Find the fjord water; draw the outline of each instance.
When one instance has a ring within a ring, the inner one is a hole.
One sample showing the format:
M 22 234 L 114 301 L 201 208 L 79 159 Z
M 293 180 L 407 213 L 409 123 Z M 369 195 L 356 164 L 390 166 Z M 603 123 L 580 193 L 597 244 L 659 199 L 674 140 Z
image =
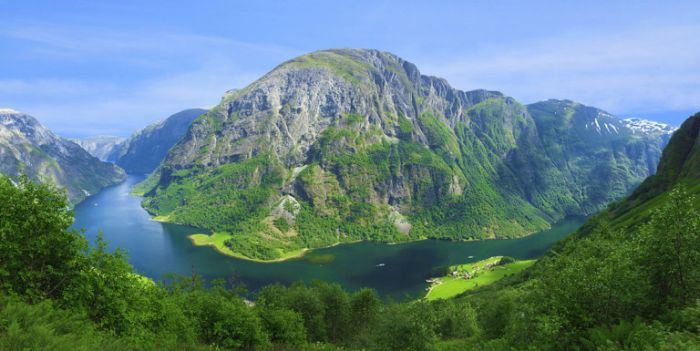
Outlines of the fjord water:
M 162 279 L 169 273 L 191 275 L 193 271 L 207 279 L 225 279 L 244 284 L 250 292 L 254 292 L 262 286 L 278 282 L 286 284 L 301 280 L 310 282 L 316 279 L 338 283 L 350 290 L 366 287 L 375 288 L 381 295 L 399 298 L 420 296 L 428 285 L 424 282 L 434 267 L 475 261 L 497 255 L 507 255 L 522 259 L 538 257 L 551 245 L 575 230 L 583 223 L 584 218 L 572 218 L 556 224 L 553 228 L 521 239 L 462 242 L 427 240 L 401 244 L 386 244 L 366 242 L 340 245 L 324 249 L 314 250 L 304 258 L 275 263 L 260 263 L 223 256 L 210 247 L 195 247 L 186 236 L 202 231 L 189 227 L 153 221 L 148 214 L 140 205 L 141 197 L 129 195 L 130 188 L 143 178 L 136 176 L 130 176 L 124 183 L 104 189 L 76 206 L 74 228 L 85 229 L 84 235 L 92 243 L 101 230 L 111 249 L 119 247 L 128 251 L 129 260 L 139 273 L 157 280 Z

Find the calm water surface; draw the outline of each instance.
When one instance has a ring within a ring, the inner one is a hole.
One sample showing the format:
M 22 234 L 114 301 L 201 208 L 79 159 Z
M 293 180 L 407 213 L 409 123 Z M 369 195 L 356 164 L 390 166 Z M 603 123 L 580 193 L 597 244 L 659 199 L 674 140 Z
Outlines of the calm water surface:
M 455 242 L 428 240 L 396 245 L 365 242 L 341 245 L 325 249 L 314 250 L 307 258 L 276 263 L 259 263 L 223 256 L 210 247 L 197 247 L 192 245 L 186 235 L 198 232 L 195 228 L 152 221 L 149 215 L 140 205 L 141 198 L 129 195 L 129 189 L 143 178 L 130 175 L 126 182 L 106 189 L 84 201 L 75 208 L 75 228 L 84 228 L 86 236 L 92 243 L 101 229 L 111 248 L 120 247 L 128 251 L 130 261 L 139 273 L 155 279 L 162 279 L 168 272 L 189 275 L 194 271 L 208 279 L 234 279 L 254 292 L 262 286 L 277 282 L 286 284 L 300 280 L 309 282 L 317 279 L 339 283 L 347 289 L 354 290 L 363 287 L 372 287 L 382 295 L 397 298 L 420 296 L 428 285 L 424 282 L 433 267 L 475 261 L 497 255 L 507 255 L 522 259 L 538 257 L 551 245 L 575 230 L 583 223 L 584 218 L 573 218 L 560 222 L 552 228 L 521 239 L 466 242 Z M 315 263 L 312 256 L 332 255 L 333 261 L 325 263 Z

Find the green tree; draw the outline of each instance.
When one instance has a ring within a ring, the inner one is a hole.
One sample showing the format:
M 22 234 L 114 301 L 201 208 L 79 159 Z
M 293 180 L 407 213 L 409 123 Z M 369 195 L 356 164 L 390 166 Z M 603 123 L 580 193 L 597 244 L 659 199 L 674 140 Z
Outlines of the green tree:
M 375 290 L 367 288 L 363 288 L 353 293 L 350 298 L 350 308 L 349 323 L 350 335 L 352 335 L 353 343 L 360 348 L 367 347 L 370 345 L 371 334 L 379 319 L 381 310 L 382 304 Z
M 84 267 L 84 260 L 80 253 L 87 246 L 86 242 L 78 232 L 69 228 L 74 220 L 64 193 L 57 191 L 53 186 L 33 183 L 25 176 L 20 177 L 18 185 L 13 184 L 9 178 L 0 175 L 0 241 L 0 289 L 20 294 L 32 300 L 36 300 L 45 297 L 53 298 L 61 296 L 68 283 L 75 278 Z
M 390 305 L 383 312 L 382 318 L 375 331 L 375 347 L 379 350 L 398 350 L 415 351 L 428 350 L 437 339 L 434 330 L 436 320 L 428 303 L 420 302 L 402 305 Z
M 697 210 L 695 197 L 689 194 L 685 187 L 680 186 L 673 189 L 670 193 L 667 202 L 653 214 L 649 223 L 640 230 L 640 240 L 645 254 L 640 255 L 642 263 L 647 271 L 653 288 L 654 299 L 657 303 L 657 312 L 664 308 L 682 307 L 700 297 L 700 214 Z
M 258 308 L 258 312 L 261 318 L 264 327 L 270 337 L 270 341 L 274 344 L 284 346 L 299 347 L 306 343 L 306 332 L 304 328 L 304 322 L 302 316 L 298 313 L 292 310 L 285 308 Z
M 333 284 L 318 282 L 313 286 L 318 292 L 319 297 L 324 306 L 324 321 L 326 328 L 326 335 L 329 341 L 336 344 L 342 344 L 346 342 L 350 335 L 350 327 L 349 323 L 350 317 L 350 301 L 347 293 L 343 290 L 339 284 Z

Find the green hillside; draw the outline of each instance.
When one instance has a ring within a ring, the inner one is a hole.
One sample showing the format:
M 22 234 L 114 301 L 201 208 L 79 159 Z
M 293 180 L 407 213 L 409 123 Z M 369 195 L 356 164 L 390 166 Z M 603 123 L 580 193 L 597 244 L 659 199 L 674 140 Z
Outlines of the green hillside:
M 421 75 L 415 66 L 389 53 L 372 50 L 343 49 L 316 52 L 285 62 L 246 88 L 226 94 L 219 105 L 194 121 L 186 136 L 172 148 L 158 170 L 139 189 L 145 194 L 144 207 L 156 216 L 167 217 L 170 221 L 200 227 L 231 236 L 219 250 L 254 259 L 274 260 L 305 248 L 315 248 L 357 240 L 401 241 L 431 238 L 460 240 L 519 237 L 541 230 L 568 216 L 592 214 L 625 195 L 653 171 L 660 154 L 661 136 L 637 132 L 606 112 L 569 101 L 550 100 L 526 106 L 500 93 L 480 90 L 465 92 L 451 88 L 444 80 Z

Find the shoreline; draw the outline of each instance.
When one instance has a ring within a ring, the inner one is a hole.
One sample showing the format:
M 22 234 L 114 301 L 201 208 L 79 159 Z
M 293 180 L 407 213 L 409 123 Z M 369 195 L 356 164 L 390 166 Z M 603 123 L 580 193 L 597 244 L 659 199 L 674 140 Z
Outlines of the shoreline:
M 288 253 L 279 258 L 268 260 L 249 257 L 229 249 L 228 247 L 222 249 L 221 245 L 211 241 L 211 237 L 217 235 L 217 233 L 206 234 L 204 233 L 197 233 L 186 236 L 194 246 L 208 246 L 213 248 L 219 254 L 238 259 L 259 263 L 277 263 L 302 258 L 313 251 L 330 248 L 340 245 L 364 242 L 367 240 L 358 240 L 338 242 L 330 245 L 314 248 L 302 248 Z M 430 238 L 422 237 L 411 240 L 395 242 L 367 241 L 387 244 L 392 245 L 404 244 L 429 240 L 435 240 L 457 242 L 473 242 L 489 240 L 513 240 L 527 237 L 546 230 L 550 230 L 554 224 L 550 224 L 549 228 L 529 233 L 520 237 L 514 238 L 487 238 L 477 239 L 457 240 L 446 238 Z M 184 225 L 170 220 L 169 216 L 165 215 L 153 216 L 150 219 L 157 222 Z

